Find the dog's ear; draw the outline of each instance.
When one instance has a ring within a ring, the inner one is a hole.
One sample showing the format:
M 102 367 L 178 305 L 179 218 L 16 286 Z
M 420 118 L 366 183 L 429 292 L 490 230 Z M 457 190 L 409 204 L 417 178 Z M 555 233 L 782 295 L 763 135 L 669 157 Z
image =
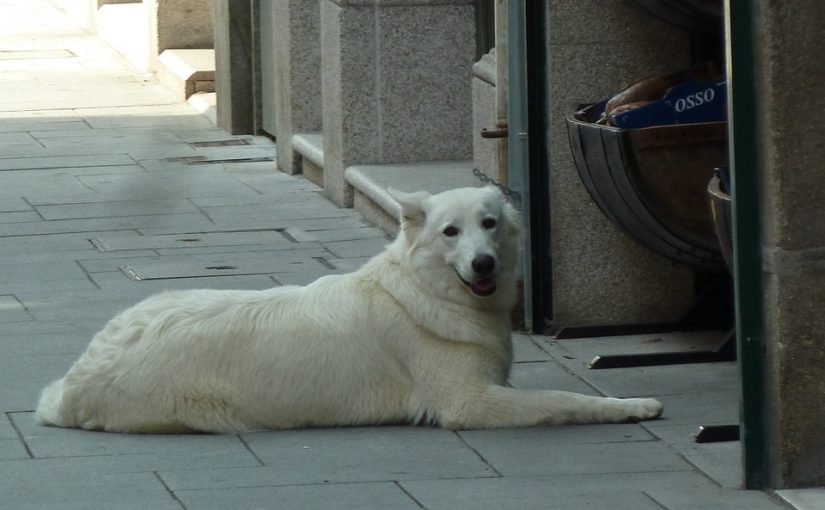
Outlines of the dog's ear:
M 518 211 L 499 189 L 491 186 L 487 187 L 497 194 L 502 203 L 502 217 L 507 227 L 507 230 L 509 234 L 516 238 L 520 238 L 523 233 L 523 225 L 521 215 Z
M 401 225 L 405 232 L 411 234 L 418 230 L 425 223 L 426 217 L 425 201 L 431 196 L 427 191 L 421 191 L 412 193 L 408 193 L 389 188 L 388 192 L 392 198 L 398 202 L 401 208 Z

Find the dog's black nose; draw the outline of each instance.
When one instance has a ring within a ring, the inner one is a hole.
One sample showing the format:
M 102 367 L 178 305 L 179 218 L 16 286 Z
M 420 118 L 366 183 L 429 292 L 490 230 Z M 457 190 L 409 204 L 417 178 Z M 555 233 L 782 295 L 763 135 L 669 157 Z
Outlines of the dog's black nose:
M 473 269 L 477 274 L 482 275 L 487 275 L 491 273 L 495 268 L 495 259 L 490 255 L 486 254 L 476 255 L 471 264 Z

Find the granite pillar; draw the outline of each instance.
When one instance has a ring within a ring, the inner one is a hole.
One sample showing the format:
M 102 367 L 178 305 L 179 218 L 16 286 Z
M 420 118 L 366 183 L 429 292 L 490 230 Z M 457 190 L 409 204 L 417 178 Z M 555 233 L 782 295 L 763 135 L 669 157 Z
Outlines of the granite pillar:
M 214 0 L 215 72 L 215 84 L 217 96 L 217 126 L 232 134 L 253 134 L 255 130 L 255 107 L 254 64 L 255 36 L 252 20 L 252 2 L 248 0 Z
M 343 177 L 345 168 L 357 164 L 398 163 L 421 161 L 468 159 L 472 158 L 472 109 L 471 68 L 475 58 L 474 6 L 471 0 L 446 0 L 438 2 L 423 0 L 321 0 L 321 36 L 324 167 L 325 190 L 333 201 L 342 206 L 352 206 L 352 190 Z
M 760 79 L 757 83 L 756 114 L 758 130 L 758 179 L 761 196 L 761 224 L 764 268 L 763 287 L 764 330 L 768 371 L 766 375 L 767 449 L 770 456 L 771 473 L 769 483 L 774 488 L 825 486 L 825 378 L 822 374 L 825 363 L 825 221 L 825 181 L 821 168 L 825 159 L 825 141 L 821 129 L 821 112 L 825 111 L 825 96 L 821 93 L 825 72 L 819 62 L 825 50 L 825 12 L 817 0 L 802 0 L 793 3 L 760 3 L 756 10 L 756 31 L 761 36 L 754 44 L 754 64 Z
M 275 84 L 262 84 L 262 91 L 274 90 L 273 106 L 275 117 L 276 152 L 278 168 L 288 174 L 298 173 L 291 137 L 298 133 L 316 133 L 321 131 L 321 67 L 319 26 L 320 10 L 319 1 L 295 0 L 271 0 L 269 13 L 262 11 L 262 16 L 271 16 L 273 52 L 273 75 Z M 262 55 L 268 54 L 262 50 Z
M 689 40 L 686 32 L 661 22 L 632 7 L 629 2 L 605 2 L 594 0 L 584 0 L 577 2 L 550 2 L 547 11 L 549 103 L 550 119 L 547 142 L 550 158 L 551 249 L 553 261 L 553 314 L 555 327 L 665 322 L 678 319 L 689 307 L 694 297 L 694 274 L 690 268 L 660 256 L 619 230 L 595 205 L 581 182 L 572 158 L 565 120 L 581 103 L 592 102 L 619 91 L 631 83 L 661 73 L 687 67 L 689 63 Z

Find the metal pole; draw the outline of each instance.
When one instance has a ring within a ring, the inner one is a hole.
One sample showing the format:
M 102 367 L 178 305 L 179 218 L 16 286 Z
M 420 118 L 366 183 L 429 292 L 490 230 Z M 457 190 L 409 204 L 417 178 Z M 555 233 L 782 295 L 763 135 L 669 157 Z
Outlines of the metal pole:
M 760 489 L 768 486 L 770 469 L 766 439 L 765 386 L 766 363 L 764 347 L 760 221 L 758 176 L 760 166 L 759 155 L 756 83 L 758 79 L 754 66 L 755 16 L 752 0 L 725 0 L 727 77 L 728 83 L 729 155 L 732 179 L 734 284 L 738 361 L 741 380 L 740 435 L 742 445 L 746 489 Z

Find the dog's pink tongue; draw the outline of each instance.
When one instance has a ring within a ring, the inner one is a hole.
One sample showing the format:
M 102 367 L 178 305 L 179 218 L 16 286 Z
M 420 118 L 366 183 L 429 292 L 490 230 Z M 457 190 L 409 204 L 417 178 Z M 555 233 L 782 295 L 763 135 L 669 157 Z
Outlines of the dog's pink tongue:
M 495 281 L 492 279 L 482 279 L 477 281 L 472 285 L 472 289 L 475 294 L 483 297 L 488 296 L 495 292 L 496 288 Z

